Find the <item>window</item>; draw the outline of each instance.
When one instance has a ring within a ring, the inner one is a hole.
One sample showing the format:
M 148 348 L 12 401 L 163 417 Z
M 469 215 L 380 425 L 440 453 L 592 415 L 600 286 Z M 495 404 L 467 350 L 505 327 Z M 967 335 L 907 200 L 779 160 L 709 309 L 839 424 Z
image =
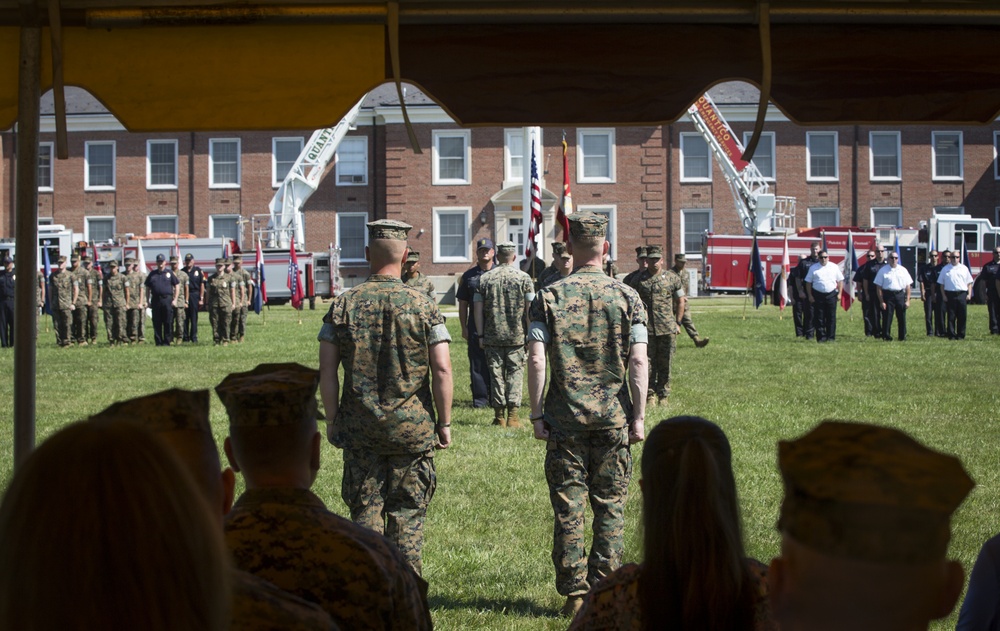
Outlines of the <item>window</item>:
M 581 183 L 602 183 L 615 182 L 615 129 L 587 129 L 578 131 L 577 144 L 577 181 Z
M 933 174 L 933 180 L 961 180 L 963 176 L 963 132 L 932 132 Z
M 39 217 L 37 223 L 39 226 L 46 225 L 53 225 L 54 221 L 52 217 Z
M 274 138 L 272 141 L 272 184 L 274 188 L 280 186 L 297 160 L 303 149 L 304 140 L 301 136 L 296 138 Z
M 337 245 L 341 250 L 341 262 L 364 262 L 368 233 L 366 226 L 367 220 L 367 213 L 354 213 L 342 212 L 337 214 Z
M 350 137 L 343 139 L 337 150 L 335 167 L 336 171 L 336 185 L 341 186 L 367 185 L 368 165 L 368 137 L 361 137 Z
M 752 160 L 755 165 L 766 180 L 773 181 L 776 177 L 775 154 L 775 132 L 762 132 Z M 752 132 L 744 132 L 743 139 L 744 148 L 753 136 Z
M 222 238 L 235 240 L 238 244 L 241 243 L 240 215 L 219 215 L 209 215 L 209 238 Z
M 902 208 L 871 208 L 871 222 L 872 227 L 898 227 L 902 225 Z
M 874 181 L 899 181 L 901 177 L 901 149 L 899 132 L 870 132 L 870 179 Z
M 178 180 L 178 167 L 177 158 L 178 146 L 176 140 L 147 140 L 147 189 L 176 189 Z
M 712 209 L 689 209 L 681 211 L 681 228 L 684 240 L 683 250 L 687 255 L 701 258 L 702 237 L 707 232 L 712 230 Z
M 39 143 L 38 164 L 38 191 L 51 192 L 53 188 L 52 167 L 53 169 L 53 143 L 49 142 Z
M 839 177 L 838 152 L 838 132 L 807 132 L 806 138 L 807 144 L 807 181 L 836 181 Z
M 813 227 L 830 226 L 840 226 L 839 219 L 840 213 L 839 208 L 808 208 L 808 225 L 811 229 Z
M 471 132 L 467 130 L 455 131 L 433 131 L 432 165 L 432 181 L 433 185 L 463 185 L 471 183 L 471 153 L 470 149 L 471 141 Z
M 609 254 L 613 260 L 617 260 L 616 237 L 616 206 L 580 206 L 577 208 L 581 211 L 592 212 L 596 214 L 604 215 L 608 220 L 607 231 L 605 239 L 609 244 Z
M 937 206 L 932 208 L 932 214 L 936 216 L 939 215 L 960 215 L 965 213 L 964 207 L 945 207 Z
M 115 190 L 115 142 L 85 142 L 85 190 Z
M 88 241 L 92 241 L 96 243 L 101 243 L 113 241 L 115 230 L 115 217 L 85 217 L 85 230 L 84 239 Z
M 147 234 L 152 233 L 171 233 L 176 234 L 178 231 L 178 217 L 175 215 L 169 215 L 159 216 L 151 215 L 147 217 Z
M 434 229 L 433 261 L 443 263 L 455 263 L 470 262 L 469 247 L 470 240 L 469 229 L 471 218 L 471 208 L 434 208 L 433 213 Z
M 241 139 L 209 139 L 209 176 L 210 188 L 239 188 L 241 184 Z
M 524 157 L 524 134 L 522 130 L 505 130 L 505 188 L 523 182 Z
M 690 133 L 681 133 L 680 138 L 681 166 L 680 182 L 711 182 L 711 160 L 707 143 L 700 134 Z

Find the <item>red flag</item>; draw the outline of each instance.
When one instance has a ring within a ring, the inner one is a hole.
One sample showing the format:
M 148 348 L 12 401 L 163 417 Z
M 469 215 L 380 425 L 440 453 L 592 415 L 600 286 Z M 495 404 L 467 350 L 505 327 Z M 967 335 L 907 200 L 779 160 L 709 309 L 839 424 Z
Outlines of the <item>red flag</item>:
M 536 254 L 535 249 L 535 240 L 537 235 L 541 233 L 543 217 L 541 212 L 540 187 L 537 165 L 534 146 L 532 142 L 531 163 L 530 200 L 530 217 L 528 229 L 528 239 L 525 245 L 525 257 L 530 260 L 534 258 Z
M 298 264 L 297 255 L 295 249 L 294 236 L 293 234 L 290 244 L 290 255 L 288 273 L 287 285 L 291 293 L 291 304 L 296 309 L 300 309 L 302 305 L 304 297 L 304 293 L 301 275 Z
M 558 207 L 556 216 L 557 222 L 562 228 L 563 232 L 562 241 L 566 243 L 569 239 L 569 225 L 568 216 L 573 213 L 573 206 L 571 196 L 567 154 L 568 146 L 564 136 L 562 141 L 563 151 L 563 160 L 564 178 L 562 198 Z

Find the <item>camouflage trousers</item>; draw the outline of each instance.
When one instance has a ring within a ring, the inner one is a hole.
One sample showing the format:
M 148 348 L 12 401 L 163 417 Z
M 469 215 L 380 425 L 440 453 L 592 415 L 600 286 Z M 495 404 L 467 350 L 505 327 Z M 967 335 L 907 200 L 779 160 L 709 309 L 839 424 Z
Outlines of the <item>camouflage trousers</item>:
M 72 321 L 72 315 L 73 311 L 69 309 L 59 309 L 53 305 L 52 311 L 53 321 L 55 332 L 56 341 L 59 346 L 66 346 L 70 344 L 70 332 Z
M 520 407 L 522 400 L 522 388 L 525 359 L 526 355 L 524 346 L 486 346 L 485 350 L 488 371 L 490 376 L 489 392 L 490 398 L 490 406 L 495 409 L 510 406 Z
M 632 463 L 626 427 L 612 429 L 576 432 L 565 432 L 554 429 L 548 442 L 545 463 L 545 473 L 555 518 L 554 525 L 552 559 L 555 567 L 557 592 L 565 596 L 584 594 L 600 580 L 620 566 L 623 551 L 625 502 L 632 471 Z M 585 505 L 588 499 L 594 514 L 592 546 L 588 557 L 585 547 L 584 533 Z
M 84 304 L 77 304 L 75 309 L 72 311 L 71 340 L 74 343 L 86 342 L 86 331 L 88 316 L 88 307 Z
M 104 312 L 106 329 L 109 343 L 126 343 L 129 341 L 126 329 L 126 309 L 118 307 L 105 307 Z
M 94 343 L 98 334 L 99 326 L 99 317 L 100 307 L 95 304 L 90 305 L 85 307 L 86 318 L 85 325 L 85 337 L 89 342 Z
M 182 305 L 177 307 L 173 311 L 173 324 L 172 322 L 173 339 L 176 343 L 180 343 L 183 339 L 183 335 L 185 327 L 185 322 L 187 311 L 187 305 Z
M 228 342 L 230 326 L 232 315 L 232 309 L 218 305 L 212 305 L 209 310 L 210 325 L 213 333 L 213 338 L 215 343 Z
M 680 322 L 681 327 L 685 330 L 689 337 L 693 340 L 697 339 L 699 337 L 699 333 L 694 325 L 688 310 L 685 311 Z
M 419 576 L 422 569 L 423 526 L 427 509 L 436 489 L 436 474 L 432 451 L 416 454 L 381 455 L 359 450 L 344 450 L 344 473 L 342 483 L 342 498 L 349 508 L 352 521 L 383 535 L 398 548 Z
M 230 339 L 234 341 L 244 337 L 245 333 L 246 320 L 247 316 L 247 309 L 245 305 L 241 307 L 235 308 L 234 307 L 230 323 Z
M 657 336 L 649 335 L 647 351 L 649 360 L 649 385 L 648 394 L 654 394 L 661 398 L 669 396 L 671 389 L 671 378 L 672 360 L 676 350 L 676 334 Z
M 130 342 L 137 342 L 141 337 L 141 332 L 140 328 L 142 323 L 145 319 L 144 309 L 140 308 L 128 308 L 126 312 L 126 336 Z

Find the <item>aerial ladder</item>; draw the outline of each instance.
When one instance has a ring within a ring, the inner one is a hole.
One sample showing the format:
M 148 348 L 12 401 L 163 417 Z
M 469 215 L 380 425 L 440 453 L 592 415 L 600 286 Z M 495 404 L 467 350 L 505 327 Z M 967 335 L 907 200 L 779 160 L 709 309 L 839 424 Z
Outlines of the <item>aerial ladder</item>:
M 795 231 L 795 207 L 796 201 L 795 197 L 778 196 L 771 192 L 769 184 L 754 163 L 742 158 L 744 148 L 710 97 L 706 92 L 688 110 L 688 114 L 697 130 L 701 133 L 720 167 L 731 190 L 737 212 L 744 228 L 749 234 L 766 233 L 788 233 Z

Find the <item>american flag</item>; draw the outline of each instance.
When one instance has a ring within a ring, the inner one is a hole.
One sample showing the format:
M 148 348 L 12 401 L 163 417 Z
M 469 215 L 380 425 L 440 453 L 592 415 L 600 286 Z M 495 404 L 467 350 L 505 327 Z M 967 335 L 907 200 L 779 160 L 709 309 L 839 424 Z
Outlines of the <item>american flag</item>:
M 567 155 L 568 147 L 564 134 L 562 142 L 564 178 L 562 199 L 557 210 L 557 223 L 562 227 L 563 233 L 562 239 L 565 243 L 569 238 L 569 225 L 568 216 L 573 213 L 573 207 L 570 188 L 570 183 L 568 169 L 568 160 Z
M 266 286 L 264 268 L 264 261 L 262 255 L 261 241 L 258 237 L 256 248 L 256 261 L 257 281 L 254 294 L 253 307 L 255 313 L 259 314 L 263 306 L 267 301 Z
M 290 244 L 290 252 L 287 285 L 291 293 L 291 304 L 296 309 L 300 309 L 303 303 L 304 293 L 301 275 L 299 268 L 293 234 Z
M 536 256 L 535 247 L 535 238 L 541 233 L 543 217 L 541 212 L 540 187 L 534 144 L 532 141 L 531 162 L 530 191 L 530 216 L 528 228 L 528 238 L 525 248 L 525 255 L 527 259 L 531 260 Z

